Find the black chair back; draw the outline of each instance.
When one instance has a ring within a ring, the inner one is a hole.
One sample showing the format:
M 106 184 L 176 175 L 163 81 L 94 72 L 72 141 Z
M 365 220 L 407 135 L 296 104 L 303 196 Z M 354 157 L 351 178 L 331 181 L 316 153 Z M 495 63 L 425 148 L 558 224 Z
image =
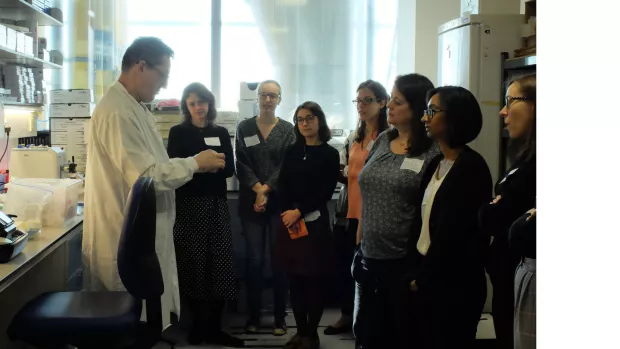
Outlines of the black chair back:
M 148 299 L 161 297 L 164 291 L 164 287 L 161 269 L 155 250 L 156 230 L 156 201 L 154 183 L 153 179 L 149 177 L 140 177 L 134 184 L 130 193 L 125 212 L 124 222 L 118 249 L 118 269 L 120 278 L 128 292 L 137 299 Z

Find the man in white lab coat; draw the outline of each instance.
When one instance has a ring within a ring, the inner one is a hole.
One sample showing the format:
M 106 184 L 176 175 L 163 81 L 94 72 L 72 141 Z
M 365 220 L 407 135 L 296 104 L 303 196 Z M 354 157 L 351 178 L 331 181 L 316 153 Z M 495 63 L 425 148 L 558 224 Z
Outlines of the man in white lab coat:
M 180 307 L 175 253 L 172 234 L 175 217 L 175 189 L 192 179 L 195 172 L 214 172 L 225 167 L 224 155 L 211 151 L 205 151 L 193 157 L 169 159 L 154 118 L 142 103 L 151 102 L 162 87 L 166 88 L 173 51 L 159 39 L 151 37 L 137 38 L 127 50 L 123 58 L 121 76 L 98 104 L 91 119 L 90 138 L 88 144 L 87 176 L 85 193 L 83 245 L 84 287 L 88 290 L 106 290 L 110 291 L 125 290 L 117 270 L 117 252 L 128 195 L 132 186 L 140 176 L 154 177 L 156 193 L 157 216 L 156 249 L 163 275 L 165 290 L 162 300 L 163 320 L 164 328 L 170 323 L 170 312 L 179 313 Z

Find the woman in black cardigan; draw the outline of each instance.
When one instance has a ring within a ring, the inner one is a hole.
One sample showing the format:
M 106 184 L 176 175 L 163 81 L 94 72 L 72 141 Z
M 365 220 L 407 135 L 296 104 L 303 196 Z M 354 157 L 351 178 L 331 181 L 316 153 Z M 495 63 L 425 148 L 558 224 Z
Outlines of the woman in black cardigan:
M 536 78 L 534 74 L 516 79 L 510 85 L 506 94 L 506 105 L 499 114 L 504 118 L 512 142 L 517 150 L 516 160 L 506 174 L 497 184 L 495 190 L 496 198 L 492 201 L 487 202 L 480 210 L 480 223 L 484 231 L 493 237 L 487 268 L 493 287 L 492 311 L 497 341 L 499 349 L 512 349 L 514 344 L 514 308 L 515 296 L 514 291 L 515 271 L 521 259 L 519 255 L 510 250 L 508 240 L 510 227 L 519 217 L 536 205 L 536 123 L 535 119 L 536 91 Z
M 415 338 L 417 348 L 470 348 L 475 339 L 477 327 L 486 297 L 486 279 L 484 269 L 485 250 L 489 244 L 489 237 L 483 235 L 478 225 L 478 209 L 492 197 L 492 178 L 488 167 L 483 157 L 466 145 L 477 137 L 482 127 L 482 113 L 474 96 L 467 90 L 461 87 L 446 86 L 430 90 L 428 96 L 428 107 L 422 120 L 425 124 L 428 135 L 439 143 L 442 153 L 431 162 L 423 178 L 418 203 L 421 213 L 416 220 L 412 250 L 418 253 L 414 264 L 415 278 L 410 285 L 414 295 L 418 320 L 415 329 L 419 334 Z

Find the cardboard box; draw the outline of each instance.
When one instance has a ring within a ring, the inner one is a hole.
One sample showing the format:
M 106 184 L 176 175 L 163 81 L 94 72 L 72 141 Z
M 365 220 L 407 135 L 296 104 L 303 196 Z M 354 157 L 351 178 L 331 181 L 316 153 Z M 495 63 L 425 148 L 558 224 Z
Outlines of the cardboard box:
M 238 112 L 232 111 L 218 111 L 217 113 L 216 122 L 236 122 L 238 117 Z
M 50 118 L 71 118 L 90 117 L 94 109 L 94 104 L 50 104 L 49 107 Z
M 25 34 L 24 53 L 29 56 L 34 56 L 34 38 L 30 36 L 26 35 Z
M 93 103 L 94 99 L 93 91 L 89 89 L 71 89 L 67 90 L 54 90 L 50 91 L 50 104 L 86 104 Z

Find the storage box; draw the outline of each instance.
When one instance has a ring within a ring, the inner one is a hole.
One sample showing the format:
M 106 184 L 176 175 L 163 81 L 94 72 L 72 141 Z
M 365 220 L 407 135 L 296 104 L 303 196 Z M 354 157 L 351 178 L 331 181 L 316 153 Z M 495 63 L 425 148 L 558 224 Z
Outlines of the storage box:
M 0 24 L 0 47 L 6 47 L 7 45 L 7 30 L 6 26 Z
M 236 122 L 238 118 L 239 113 L 234 111 L 218 111 L 217 113 L 216 122 Z
M 94 98 L 92 90 L 88 89 L 71 89 L 67 90 L 54 90 L 50 91 L 50 102 L 53 104 L 71 104 L 75 103 L 84 104 L 93 103 Z
M 6 40 L 7 42 L 6 47 L 11 50 L 16 51 L 17 45 L 17 31 L 11 28 L 6 27 L 6 31 L 7 33 Z
M 240 85 L 240 100 L 257 100 L 258 98 L 258 87 L 259 83 L 257 82 L 241 82 Z
M 25 53 L 26 39 L 25 40 L 26 35 L 24 33 L 20 32 L 16 32 L 16 48 L 15 50 L 20 53 Z
M 49 106 L 50 118 L 63 118 L 86 117 L 90 117 L 94 109 L 94 104 L 50 104 Z
M 29 56 L 34 56 L 34 38 L 30 36 L 26 35 L 25 36 L 24 49 L 24 53 Z

